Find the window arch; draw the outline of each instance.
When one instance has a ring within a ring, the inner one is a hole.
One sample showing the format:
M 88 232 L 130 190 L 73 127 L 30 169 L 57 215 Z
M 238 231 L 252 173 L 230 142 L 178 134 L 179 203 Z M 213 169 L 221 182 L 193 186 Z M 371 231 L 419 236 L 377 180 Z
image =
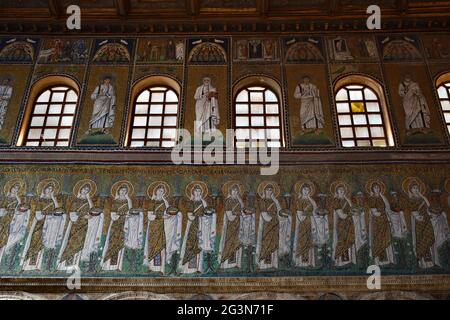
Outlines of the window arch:
M 441 107 L 443 113 L 446 126 L 450 134 L 450 73 L 447 73 L 439 77 L 436 83 L 439 99 Z
M 392 131 L 391 126 L 386 107 L 386 104 L 382 88 L 377 82 L 367 77 L 359 76 L 349 76 L 338 81 L 335 92 L 336 108 L 341 143 L 343 147 L 385 147 L 394 146 Z
M 284 147 L 283 114 L 281 101 L 281 90 L 276 82 L 270 79 L 262 77 L 251 77 L 243 80 L 236 89 L 233 112 L 233 123 L 236 135 L 235 140 L 235 145 L 238 148 L 273 147 Z
M 26 125 L 22 128 L 18 143 L 17 145 L 35 147 L 69 147 L 73 132 L 73 128 L 79 97 L 79 91 L 78 86 L 71 78 L 56 76 L 42 79 L 34 85 L 29 100 L 30 102 L 26 109 L 25 120 Z
M 175 146 L 177 141 L 177 133 L 179 121 L 179 100 L 181 88 L 177 82 L 169 78 L 157 76 L 145 79 L 135 86 L 133 91 L 134 103 L 131 114 L 130 127 L 127 140 L 127 145 L 134 148 L 146 147 L 171 148 Z

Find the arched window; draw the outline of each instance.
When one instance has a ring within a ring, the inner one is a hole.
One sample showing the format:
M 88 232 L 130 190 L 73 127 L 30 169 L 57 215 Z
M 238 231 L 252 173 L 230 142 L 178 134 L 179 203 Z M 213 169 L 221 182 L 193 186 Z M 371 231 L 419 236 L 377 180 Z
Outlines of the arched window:
M 386 147 L 394 145 L 390 123 L 387 113 L 385 99 L 380 85 L 371 79 L 359 76 L 351 76 L 340 80 L 336 86 L 336 106 L 341 142 L 343 147 Z
M 27 128 L 22 145 L 27 146 L 68 147 L 70 142 L 76 109 L 78 101 L 78 93 L 72 87 L 64 85 L 59 85 L 50 87 L 40 92 L 36 99 L 30 114 Z
M 131 120 L 131 128 L 129 138 L 129 147 L 155 147 L 170 148 L 176 146 L 178 122 L 179 97 L 176 91 L 167 86 L 151 86 L 141 91 L 136 98 Z
M 236 131 L 235 143 L 237 148 L 272 147 L 282 147 L 284 142 L 283 135 L 281 106 L 279 97 L 276 92 L 269 88 L 264 86 L 247 86 L 239 91 L 236 95 L 234 113 L 234 127 Z
M 445 121 L 447 128 L 450 134 L 450 73 L 447 73 L 439 78 L 437 82 L 437 86 L 438 94 Z

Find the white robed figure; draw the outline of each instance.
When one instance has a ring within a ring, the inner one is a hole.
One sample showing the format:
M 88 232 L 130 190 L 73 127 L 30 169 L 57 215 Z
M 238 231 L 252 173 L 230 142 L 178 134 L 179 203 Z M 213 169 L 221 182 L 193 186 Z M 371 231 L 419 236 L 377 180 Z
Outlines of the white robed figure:
M 290 253 L 291 232 L 292 218 L 281 206 L 277 198 L 280 193 L 280 189 L 279 185 L 273 182 L 262 182 L 258 188 L 258 195 L 260 196 L 259 209 L 258 207 L 259 219 L 257 237 L 256 258 L 258 268 L 261 270 L 273 268 L 277 269 L 279 266 L 279 258 Z
M 171 207 L 169 202 L 170 194 L 170 186 L 165 182 L 154 182 L 149 186 L 147 194 L 151 197 L 151 202 L 148 211 L 148 219 L 144 251 L 144 265 L 148 266 L 149 270 L 166 274 L 166 265 L 172 263 L 173 255 L 180 252 L 182 239 L 181 231 L 182 227 L 182 214 L 176 207 Z
M 436 265 L 443 267 L 442 262 L 439 255 L 439 251 L 441 247 L 450 241 L 450 230 L 448 222 L 448 218 L 447 214 L 443 209 L 441 203 L 441 190 L 434 190 L 431 195 L 430 199 L 430 203 L 429 212 L 431 218 L 431 222 L 433 227 L 435 242 L 434 246 L 435 246 L 437 252 L 436 257 Z M 450 254 L 450 252 L 447 253 Z
M 413 81 L 410 75 L 406 75 L 403 82 L 399 86 L 399 94 L 403 99 L 403 105 L 405 114 L 406 126 L 407 132 L 415 129 L 421 129 L 430 128 L 431 121 L 429 108 L 425 98 L 418 83 Z
M 135 209 L 136 205 L 132 199 L 134 192 L 134 186 L 128 181 L 119 181 L 112 186 L 111 193 L 113 197 L 111 204 L 111 221 L 109 226 L 102 258 L 102 269 L 109 271 L 123 271 L 123 263 L 126 249 L 135 250 L 141 249 L 143 245 L 143 225 L 144 215 L 142 209 Z
M 218 102 L 218 93 L 216 88 L 212 86 L 211 82 L 211 78 L 207 77 L 203 79 L 203 85 L 197 88 L 195 95 L 196 105 L 195 104 L 196 119 L 195 128 L 197 133 L 211 133 L 215 132 L 220 121 L 219 107 Z
M 95 182 L 86 179 L 78 182 L 75 186 L 73 191 L 75 197 L 72 201 L 68 209 L 69 213 L 69 221 L 58 257 L 57 264 L 59 270 L 75 270 L 74 268 L 80 267 L 80 262 L 89 262 L 93 257 L 92 255 L 98 253 L 103 229 L 104 214 L 102 209 L 95 207 L 96 199 L 92 198 L 95 196 L 97 188 Z
M 115 117 L 116 101 L 116 96 L 115 89 L 111 82 L 111 77 L 107 77 L 103 79 L 103 83 L 97 86 L 91 96 L 91 98 L 94 102 L 93 113 L 89 125 L 89 130 L 91 131 L 97 129 L 105 130 L 113 127 Z
M 320 129 L 324 127 L 324 118 L 322 104 L 319 89 L 315 85 L 310 82 L 310 77 L 306 76 L 303 79 L 303 83 L 297 85 L 294 95 L 295 99 L 300 100 L 300 122 L 301 130 L 314 129 Z
M 186 188 L 186 195 L 190 199 L 187 213 L 188 221 L 181 251 L 180 268 L 182 273 L 187 274 L 196 273 L 203 273 L 209 270 L 205 266 L 205 255 L 211 258 L 210 254 L 214 251 L 215 245 L 217 215 L 215 209 L 210 206 L 207 201 L 208 189 L 206 184 L 202 182 L 191 182 Z M 211 261 L 206 262 L 211 263 Z
M 54 179 L 47 179 L 38 183 L 37 192 L 39 195 L 35 210 L 34 218 L 32 224 L 23 253 L 21 264 L 23 270 L 42 270 L 43 264 L 44 252 L 48 252 L 47 263 L 47 269 L 52 269 L 53 260 L 56 255 L 56 250 L 63 240 L 65 223 L 67 216 L 62 205 L 63 203 L 62 199 L 59 195 L 60 187 L 59 182 Z
M 8 108 L 13 91 L 13 87 L 11 85 L 11 80 L 7 78 L 4 78 L 0 84 L 0 131 L 3 127 L 6 116 Z
M 357 192 L 355 199 L 355 202 L 352 208 L 352 212 L 354 225 L 355 229 L 355 238 L 356 252 L 358 252 L 362 247 L 368 243 L 368 233 L 366 225 L 366 213 L 364 205 L 364 196 L 363 192 Z
M 16 252 L 22 241 L 25 237 L 30 217 L 30 206 L 25 197 L 26 189 L 25 183 L 22 179 L 18 178 L 7 182 L 4 187 L 5 197 L 0 202 L 0 227 L 1 231 L 0 236 L 0 264 L 4 257 L 10 256 L 9 261 L 9 269 L 13 269 L 15 257 L 18 252 Z

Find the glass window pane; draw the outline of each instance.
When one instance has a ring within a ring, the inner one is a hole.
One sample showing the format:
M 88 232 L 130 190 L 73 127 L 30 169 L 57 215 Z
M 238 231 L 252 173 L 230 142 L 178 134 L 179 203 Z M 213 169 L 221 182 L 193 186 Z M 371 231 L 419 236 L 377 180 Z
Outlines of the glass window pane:
M 266 113 L 269 114 L 278 114 L 279 112 L 279 105 L 277 104 L 267 104 L 266 107 Z
M 45 117 L 33 117 L 31 121 L 31 122 L 30 126 L 33 127 L 40 127 L 44 126 L 44 123 Z
M 146 144 L 147 147 L 160 147 L 160 145 L 159 141 L 148 141 Z
M 161 147 L 166 148 L 171 148 L 175 147 L 176 143 L 175 141 L 162 141 Z
M 342 126 L 350 125 L 352 124 L 350 115 L 339 115 L 339 124 Z
M 76 103 L 78 99 L 78 95 L 74 92 L 76 91 L 70 90 L 67 94 L 66 98 L 66 102 L 72 102 Z
M 357 146 L 360 147 L 369 147 L 371 146 L 371 142 L 368 140 L 358 140 L 357 142 Z
M 447 101 L 441 101 L 441 106 L 444 112 L 445 111 L 450 111 L 450 101 L 446 100 Z
M 248 104 L 236 104 L 236 114 L 248 114 L 249 112 Z
M 370 89 L 366 88 L 364 91 L 365 99 L 368 100 L 374 100 L 378 101 L 378 99 L 375 93 Z
M 41 146 L 46 146 L 51 147 L 55 146 L 55 141 L 42 141 L 41 144 Z
M 48 111 L 47 110 L 48 105 L 36 105 L 34 110 L 34 114 L 44 114 Z
M 447 89 L 443 86 L 442 86 L 438 88 L 438 94 L 440 99 L 447 99 L 449 98 Z
M 133 129 L 132 139 L 143 139 L 145 138 L 146 130 L 144 129 Z
M 370 128 L 372 137 L 377 138 L 385 137 L 384 136 L 384 128 L 382 127 L 372 127 Z
M 159 139 L 161 135 L 161 129 L 149 129 L 147 134 L 147 138 L 152 139 Z
M 267 116 L 266 121 L 267 126 L 273 127 L 274 126 L 278 126 L 276 127 L 280 126 L 280 122 L 279 117 L 268 117 Z
M 166 102 L 174 102 L 178 103 L 178 98 L 175 92 L 171 90 L 169 90 L 166 94 Z
M 365 115 L 354 115 L 353 117 L 354 125 L 365 125 L 367 124 L 367 120 Z
M 52 99 L 51 97 L 52 102 L 62 102 L 64 101 L 65 93 L 61 92 L 53 92 Z
M 249 118 L 247 117 L 236 117 L 236 126 L 239 127 L 248 127 L 249 125 Z
M 352 102 L 351 104 L 352 112 L 355 113 L 361 113 L 365 112 L 365 104 L 362 102 Z
M 239 140 L 246 140 L 250 139 L 250 130 L 248 129 L 237 129 L 236 132 L 236 138 Z
M 147 117 L 135 117 L 134 120 L 134 126 L 146 126 L 147 124 Z
M 176 137 L 176 129 L 164 129 L 163 134 L 163 139 L 175 139 Z
M 364 86 L 356 85 L 350 85 L 346 87 L 349 89 L 362 89 L 363 87 Z
M 251 132 L 251 139 L 254 140 L 260 140 L 265 139 L 265 130 L 263 129 L 252 129 Z
M 61 147 L 68 147 L 69 145 L 69 141 L 58 141 L 56 144 L 56 146 Z
M 266 90 L 265 94 L 266 102 L 278 102 L 278 100 L 276 96 L 272 91 L 268 90 Z
M 157 104 L 158 105 L 152 104 L 150 108 L 150 114 L 162 114 L 163 112 L 163 105 Z
M 264 98 L 263 100 L 263 93 L 261 92 L 251 92 L 250 95 L 251 102 L 263 102 Z
M 242 90 L 244 91 L 240 92 L 236 99 L 237 102 L 248 102 L 248 92 L 246 90 Z
M 38 99 L 37 100 L 38 103 L 43 102 L 49 102 L 50 96 L 50 92 L 51 94 L 50 90 L 48 90 L 46 91 L 40 95 Z
M 349 113 L 350 111 L 349 104 L 347 103 L 337 103 L 337 112 L 340 113 Z
M 137 100 L 137 103 L 148 103 L 150 99 L 150 93 L 147 89 L 146 91 L 142 92 L 139 96 Z
M 58 129 L 45 129 L 43 134 L 43 138 L 46 139 L 54 139 L 56 138 L 57 130 Z
M 28 135 L 28 139 L 35 140 L 36 140 L 40 139 L 42 130 L 40 129 L 30 129 Z
M 381 125 L 383 123 L 382 120 L 381 115 L 377 114 L 370 114 L 369 116 L 368 114 L 369 122 L 372 125 Z
M 270 148 L 281 148 L 281 142 L 279 141 L 268 141 L 267 143 L 267 147 Z
M 63 117 L 61 122 L 61 126 L 72 126 L 73 122 L 73 116 L 67 116 L 69 117 L 65 116 L 67 117 Z
M 355 134 L 357 138 L 368 138 L 369 136 L 369 132 L 368 128 L 364 127 L 357 127 L 359 128 L 355 128 Z
M 64 114 L 75 114 L 76 106 L 77 105 L 71 104 L 66 104 L 64 108 Z
M 336 101 L 347 101 L 348 99 L 347 90 L 345 89 L 341 89 L 341 91 L 340 89 L 336 95 Z
M 26 146 L 29 146 L 34 147 L 39 146 L 39 141 L 27 141 L 26 144 Z
M 69 139 L 70 137 L 71 129 L 61 129 L 58 134 L 58 139 Z
M 341 135 L 341 137 L 344 138 L 353 138 L 353 132 L 352 128 L 342 128 L 340 129 Z
M 379 103 L 375 102 L 368 102 L 367 104 L 366 102 L 367 112 L 380 112 L 380 110 Z
M 58 126 L 59 124 L 60 117 L 48 117 L 46 122 L 46 126 Z
M 157 102 L 164 102 L 164 93 L 154 92 L 152 92 L 151 97 L 151 101 L 152 103 Z
M 374 140 L 373 141 L 372 140 L 373 146 L 378 147 L 387 147 L 387 145 L 386 140 Z
M 355 142 L 352 140 L 345 140 L 343 141 L 342 142 L 342 146 L 345 147 L 355 147 Z
M 263 114 L 264 112 L 264 105 L 262 104 L 252 104 L 251 107 L 251 113 L 254 114 Z
M 363 100 L 363 96 L 362 91 L 356 91 L 350 90 L 352 91 L 349 91 L 350 96 L 350 100 L 354 101 L 355 100 L 359 101 Z
M 264 126 L 264 117 L 253 117 L 252 116 L 251 121 L 252 126 Z
M 143 105 L 137 104 L 139 105 L 136 105 L 135 113 L 138 114 L 147 114 L 148 110 L 148 105 Z
M 62 110 L 62 105 L 60 104 L 58 105 L 50 105 L 49 108 L 48 113 L 51 114 L 60 114 Z
M 151 127 L 157 126 L 161 126 L 162 124 L 162 117 L 159 117 L 153 116 L 149 118 L 149 126 L 153 126 Z
M 444 114 L 446 123 L 450 123 L 450 113 L 446 113 Z
M 177 117 L 165 117 L 164 120 L 164 126 L 176 126 L 177 124 Z
M 166 105 L 165 108 L 165 114 L 177 114 L 178 112 L 178 105 Z
M 267 139 L 270 140 L 279 140 L 281 138 L 280 129 L 267 129 Z

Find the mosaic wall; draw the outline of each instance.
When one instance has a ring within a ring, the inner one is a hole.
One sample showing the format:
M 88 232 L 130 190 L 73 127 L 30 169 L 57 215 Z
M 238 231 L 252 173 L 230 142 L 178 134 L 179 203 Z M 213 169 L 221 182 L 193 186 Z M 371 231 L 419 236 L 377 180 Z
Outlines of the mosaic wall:
M 7 277 L 62 277 L 75 266 L 80 268 L 84 277 L 155 277 L 184 278 L 209 277 L 282 277 L 333 275 L 364 275 L 369 265 L 378 264 L 386 275 L 448 274 L 450 270 L 450 233 L 449 229 L 450 191 L 449 166 L 417 165 L 399 165 L 383 166 L 369 165 L 286 167 L 268 181 L 258 175 L 258 168 L 221 167 L 199 168 L 187 167 L 55 166 L 49 167 L 21 165 L 0 167 L 0 181 L 2 192 L 0 207 L 0 274 Z
M 75 80 L 82 89 L 77 113 L 76 133 L 71 142 L 71 148 L 83 148 L 92 146 L 92 140 L 96 140 L 95 144 L 113 148 L 122 147 L 125 142 L 125 130 L 132 103 L 130 93 L 135 84 L 148 76 L 165 75 L 181 84 L 181 126 L 192 130 L 195 106 L 195 92 L 205 78 L 210 78 L 212 86 L 217 89 L 219 128 L 223 130 L 233 126 L 231 110 L 234 88 L 247 76 L 266 77 L 279 86 L 284 109 L 284 121 L 286 128 L 286 147 L 294 149 L 340 150 L 340 146 L 333 90 L 336 82 L 346 75 L 366 75 L 382 84 L 387 106 L 387 115 L 392 121 L 393 137 L 396 148 L 416 148 L 423 145 L 438 148 L 447 148 L 449 139 L 444 117 L 435 88 L 435 79 L 450 70 L 448 61 L 450 47 L 448 34 L 393 34 L 387 35 L 359 34 L 345 34 L 308 36 L 300 35 L 264 38 L 259 36 L 238 37 L 220 36 L 201 36 L 194 38 L 174 37 L 120 38 L 64 38 L 8 37 L 0 38 L 0 118 L 0 144 L 5 148 L 15 146 L 32 84 L 48 75 L 66 75 Z M 108 133 L 103 137 L 93 139 L 87 132 L 94 105 L 91 96 L 106 77 L 115 92 L 115 118 Z M 401 89 L 408 77 L 418 92 L 427 120 L 428 130 L 411 135 L 406 123 L 408 107 Z M 298 92 L 305 86 L 305 78 L 309 79 L 307 84 L 317 101 L 315 107 L 321 118 L 320 129 L 313 132 L 305 131 L 301 110 L 303 102 Z

